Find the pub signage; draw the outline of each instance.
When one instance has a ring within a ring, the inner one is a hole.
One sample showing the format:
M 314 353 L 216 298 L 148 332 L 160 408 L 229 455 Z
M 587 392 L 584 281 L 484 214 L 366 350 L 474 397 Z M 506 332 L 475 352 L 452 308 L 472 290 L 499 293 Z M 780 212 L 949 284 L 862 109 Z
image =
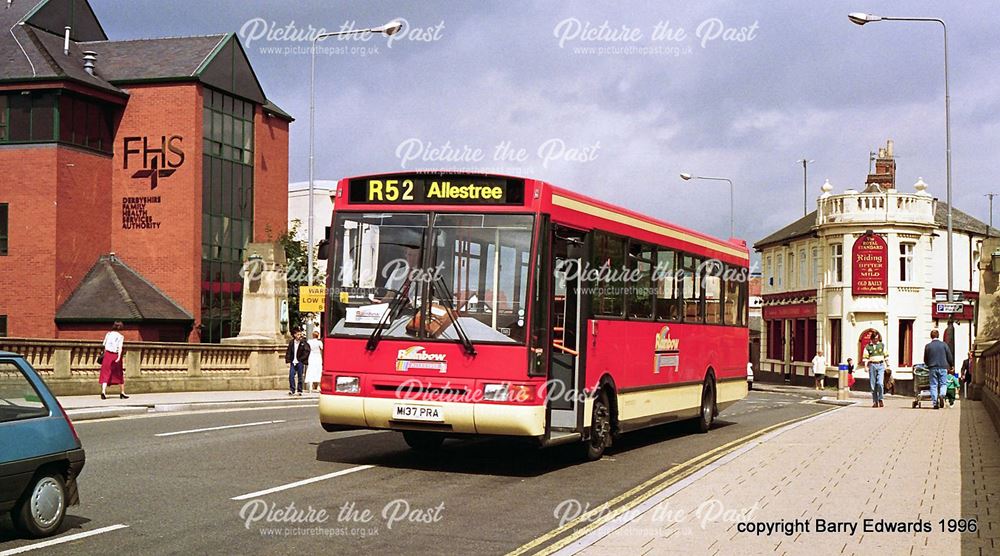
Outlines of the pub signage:
M 886 241 L 881 237 L 869 231 L 857 239 L 853 245 L 852 258 L 852 294 L 857 295 L 886 295 L 888 291 L 888 247 Z

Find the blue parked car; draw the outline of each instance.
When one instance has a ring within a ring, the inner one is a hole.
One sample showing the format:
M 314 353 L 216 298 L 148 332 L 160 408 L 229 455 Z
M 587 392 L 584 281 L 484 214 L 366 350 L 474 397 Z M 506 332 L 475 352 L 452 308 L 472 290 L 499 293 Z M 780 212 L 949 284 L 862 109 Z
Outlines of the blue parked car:
M 0 512 L 10 511 L 15 527 L 24 534 L 35 537 L 49 536 L 57 532 L 62 524 L 68 506 L 78 504 L 77 478 L 85 463 L 85 454 L 72 423 L 61 406 L 29 363 L 21 355 L 0 351 Z

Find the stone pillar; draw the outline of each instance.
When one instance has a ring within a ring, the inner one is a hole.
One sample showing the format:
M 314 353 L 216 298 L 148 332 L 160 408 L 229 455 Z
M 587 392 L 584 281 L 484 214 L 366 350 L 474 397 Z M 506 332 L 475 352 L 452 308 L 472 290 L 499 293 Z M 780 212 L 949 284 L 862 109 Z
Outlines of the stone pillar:
M 249 343 L 286 342 L 287 322 L 281 323 L 283 301 L 287 304 L 286 259 L 282 246 L 278 243 L 250 243 L 246 251 L 247 255 L 241 274 L 243 278 L 243 291 L 240 334 L 236 337 L 223 339 L 223 343 Z
M 980 274 L 980 294 L 978 304 L 976 328 L 977 332 L 974 349 L 976 359 L 990 346 L 1000 339 L 1000 290 L 1000 275 L 993 271 L 992 259 L 995 252 L 1000 257 L 1000 238 L 988 238 L 983 242 L 979 266 Z M 974 379 L 969 392 L 970 399 L 977 400 L 983 399 L 981 394 L 985 381 L 983 373 L 974 371 Z M 960 361 L 964 360 L 965 355 L 956 354 L 956 366 L 960 365 Z

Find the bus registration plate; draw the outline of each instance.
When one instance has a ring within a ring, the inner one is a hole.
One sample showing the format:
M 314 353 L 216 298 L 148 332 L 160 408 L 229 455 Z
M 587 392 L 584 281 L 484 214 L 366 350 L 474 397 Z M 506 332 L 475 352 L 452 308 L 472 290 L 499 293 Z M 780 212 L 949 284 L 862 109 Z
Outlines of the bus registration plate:
M 393 420 L 403 420 L 433 422 L 444 422 L 443 410 L 439 407 L 418 405 L 406 404 L 394 404 L 393 415 Z

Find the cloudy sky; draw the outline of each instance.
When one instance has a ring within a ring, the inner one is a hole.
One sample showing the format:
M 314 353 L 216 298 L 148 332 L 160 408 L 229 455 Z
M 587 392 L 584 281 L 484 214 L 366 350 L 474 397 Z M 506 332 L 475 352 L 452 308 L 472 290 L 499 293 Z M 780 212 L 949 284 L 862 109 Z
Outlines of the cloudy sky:
M 309 76 L 308 35 L 311 29 L 364 28 L 402 17 L 408 29 L 390 42 L 383 37 L 349 41 L 327 40 L 317 62 L 317 180 L 406 168 L 477 168 L 538 178 L 715 235 L 728 236 L 728 187 L 725 183 L 680 181 L 679 172 L 731 177 L 736 183 L 737 235 L 752 242 L 803 215 L 803 177 L 798 158 L 816 159 L 809 167 L 808 200 L 811 210 L 826 178 L 839 190 L 864 186 L 869 154 L 889 138 L 896 140 L 898 187 L 906 192 L 922 176 L 934 196 L 945 198 L 944 89 L 942 35 L 938 24 L 885 22 L 859 27 L 847 21 L 848 11 L 943 17 L 949 25 L 955 206 L 987 221 L 986 192 L 1000 190 L 992 179 L 1000 163 L 1000 43 L 996 39 L 996 22 L 983 15 L 993 3 L 834 1 L 626 2 L 474 2 L 191 0 L 91 0 L 111 39 L 238 32 L 269 98 L 297 118 L 291 130 L 291 182 L 308 179 Z

